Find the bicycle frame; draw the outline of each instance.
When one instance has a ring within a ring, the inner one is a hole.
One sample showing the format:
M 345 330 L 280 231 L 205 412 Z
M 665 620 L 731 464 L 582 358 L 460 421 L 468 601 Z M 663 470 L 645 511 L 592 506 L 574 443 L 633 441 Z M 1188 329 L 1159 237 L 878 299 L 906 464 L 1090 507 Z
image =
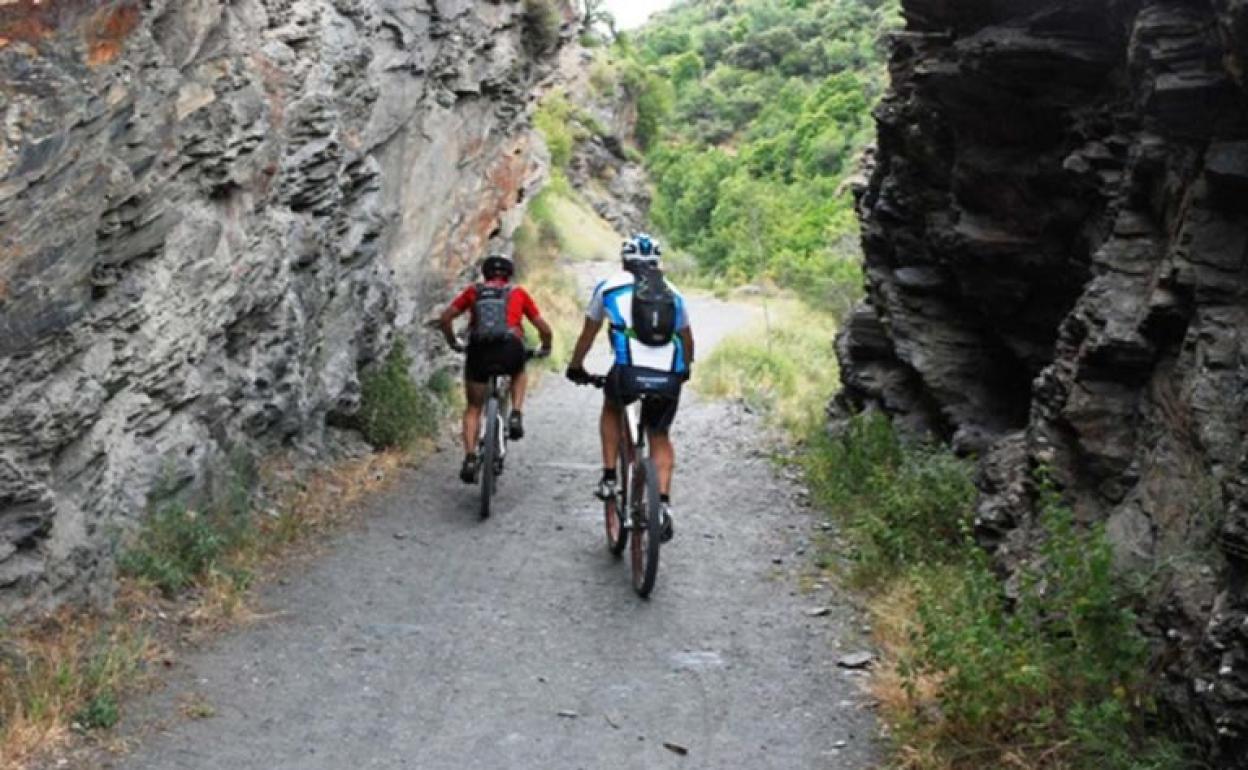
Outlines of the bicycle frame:
M 645 458 L 648 447 L 645 429 L 641 422 L 641 398 L 621 410 L 620 423 L 620 428 L 626 439 L 625 443 L 629 451 L 629 456 L 620 459 L 628 465 Z
M 507 436 L 505 418 L 510 396 L 510 378 L 504 375 L 492 375 L 488 382 L 485 402 L 482 406 L 482 413 L 480 426 L 478 432 L 478 447 L 483 448 L 488 429 L 487 418 L 489 411 L 488 406 L 491 399 L 497 402 L 497 408 L 495 412 L 495 419 L 498 424 L 498 454 L 497 459 L 500 464 L 506 455 L 507 445 Z

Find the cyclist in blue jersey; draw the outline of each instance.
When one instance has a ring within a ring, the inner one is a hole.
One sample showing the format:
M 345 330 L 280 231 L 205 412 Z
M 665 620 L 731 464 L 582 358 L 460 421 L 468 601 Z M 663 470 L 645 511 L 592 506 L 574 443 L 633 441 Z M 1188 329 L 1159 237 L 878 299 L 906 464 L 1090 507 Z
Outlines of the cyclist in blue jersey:
M 671 485 L 676 456 L 669 432 L 678 408 L 683 383 L 689 379 L 694 358 L 694 342 L 687 306 L 683 296 L 666 282 L 659 269 L 661 252 L 659 243 L 643 233 L 625 242 L 622 249 L 623 270 L 596 284 L 588 306 L 583 327 L 569 363 L 567 378 L 581 384 L 590 379 L 583 362 L 600 330 L 606 324 L 615 362 L 608 374 L 600 420 L 603 472 L 596 496 L 607 500 L 616 493 L 618 451 L 622 408 L 644 395 L 642 419 L 658 473 L 663 519 L 662 540 L 672 539 Z

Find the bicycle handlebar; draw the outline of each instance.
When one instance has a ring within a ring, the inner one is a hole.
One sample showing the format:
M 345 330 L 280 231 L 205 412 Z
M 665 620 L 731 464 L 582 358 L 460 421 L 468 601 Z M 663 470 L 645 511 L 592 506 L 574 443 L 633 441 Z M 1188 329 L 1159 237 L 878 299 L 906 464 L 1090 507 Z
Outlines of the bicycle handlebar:
M 580 385 L 591 386 L 598 389 L 604 389 L 608 378 L 604 375 L 587 375 L 587 378 L 574 384 Z

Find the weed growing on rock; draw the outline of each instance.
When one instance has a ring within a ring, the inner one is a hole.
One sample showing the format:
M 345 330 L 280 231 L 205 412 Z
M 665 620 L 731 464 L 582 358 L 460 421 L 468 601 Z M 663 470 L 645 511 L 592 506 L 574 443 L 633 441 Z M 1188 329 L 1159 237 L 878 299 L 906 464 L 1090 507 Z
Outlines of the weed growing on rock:
M 553 50 L 559 40 L 561 22 L 559 13 L 551 0 L 524 0 L 524 45 L 531 55 L 539 56 Z
M 411 448 L 419 439 L 432 435 L 437 429 L 439 409 L 432 395 L 413 380 L 410 374 L 411 362 L 403 341 L 398 339 L 380 367 L 362 377 L 362 402 L 355 422 L 366 440 L 377 449 Z
M 201 577 L 221 567 L 222 556 L 240 546 L 252 534 L 250 517 L 247 513 L 237 515 L 224 508 L 207 507 L 203 512 L 175 502 L 160 507 L 148 519 L 135 544 L 120 555 L 118 565 L 123 575 L 143 581 L 160 589 L 166 596 L 173 597 L 189 587 Z M 234 576 L 239 582 L 245 582 L 249 577 L 239 570 Z
M 250 457 L 238 454 L 230 457 L 223 472 L 211 475 L 204 492 L 192 506 L 180 499 L 168 499 L 151 513 L 133 543 L 119 554 L 117 562 L 121 574 L 157 588 L 168 597 L 176 596 L 208 573 L 217 571 L 242 586 L 251 578 L 245 570 L 223 566 L 223 555 L 237 550 L 255 537 L 251 514 L 254 490 L 258 482 L 256 468 Z

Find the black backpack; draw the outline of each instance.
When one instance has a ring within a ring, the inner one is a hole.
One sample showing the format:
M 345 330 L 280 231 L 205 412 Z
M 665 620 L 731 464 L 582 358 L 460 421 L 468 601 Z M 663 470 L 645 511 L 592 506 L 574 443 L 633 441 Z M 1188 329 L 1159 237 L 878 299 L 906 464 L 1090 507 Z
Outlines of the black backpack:
M 633 270 L 635 280 L 632 301 L 632 314 L 633 336 L 644 345 L 657 347 L 669 344 L 673 339 L 676 332 L 677 303 L 675 294 L 667 283 L 660 269 L 653 266 L 642 266 Z
M 496 342 L 506 340 L 513 334 L 508 324 L 507 310 L 512 289 L 511 285 L 501 286 L 490 286 L 483 283 L 476 286 L 476 296 L 474 304 L 474 319 L 470 334 L 472 342 Z

